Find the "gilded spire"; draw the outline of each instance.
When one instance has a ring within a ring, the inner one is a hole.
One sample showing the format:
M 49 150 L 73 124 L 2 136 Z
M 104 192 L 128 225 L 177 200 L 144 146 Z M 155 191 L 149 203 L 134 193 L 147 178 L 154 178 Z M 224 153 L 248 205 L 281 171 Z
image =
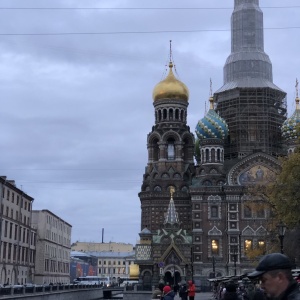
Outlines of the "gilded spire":
M 172 70 L 174 66 L 173 62 L 172 47 L 172 40 L 170 40 L 170 44 L 169 65 L 169 72 L 166 78 L 160 82 L 156 85 L 153 91 L 153 98 L 154 102 L 158 100 L 165 99 L 178 99 L 186 101 L 188 101 L 189 96 L 189 92 L 188 89 L 185 84 L 177 79 L 174 74 Z
M 175 189 L 172 185 L 170 188 L 170 195 L 171 195 L 169 204 L 167 212 L 165 219 L 164 224 L 173 224 L 177 223 L 179 224 L 178 214 L 177 214 L 173 198 L 173 196 L 175 192 Z

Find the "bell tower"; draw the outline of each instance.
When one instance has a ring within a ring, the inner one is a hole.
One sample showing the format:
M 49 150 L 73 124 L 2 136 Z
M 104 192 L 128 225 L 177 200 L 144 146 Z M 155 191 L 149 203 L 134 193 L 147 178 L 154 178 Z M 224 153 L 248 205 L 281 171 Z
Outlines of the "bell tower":
M 280 128 L 286 118 L 286 93 L 279 88 L 273 83 L 272 64 L 269 57 L 264 50 L 263 13 L 259 6 L 259 0 L 235 0 L 234 5 L 234 9 L 231 19 L 231 53 L 227 59 L 224 68 L 224 84 L 215 94 L 216 110 L 227 123 L 229 128 L 229 134 L 228 138 L 225 142 L 225 160 L 241 159 L 255 152 L 262 152 L 275 156 L 280 155 L 284 153 L 283 144 Z
M 194 171 L 194 163 L 193 159 L 194 149 L 194 137 L 187 125 L 187 111 L 189 95 L 189 91 L 185 84 L 176 78 L 173 71 L 174 67 L 172 56 L 171 41 L 170 44 L 170 53 L 169 72 L 165 79 L 158 83 L 153 90 L 153 103 L 155 115 L 155 123 L 147 137 L 148 161 L 143 178 L 143 182 L 139 196 L 141 203 L 141 229 L 146 227 L 152 232 L 161 228 L 164 222 L 169 203 L 170 188 L 174 189 L 173 195 L 174 201 L 179 213 L 179 217 L 185 229 L 191 230 L 191 205 L 189 193 L 189 189 Z

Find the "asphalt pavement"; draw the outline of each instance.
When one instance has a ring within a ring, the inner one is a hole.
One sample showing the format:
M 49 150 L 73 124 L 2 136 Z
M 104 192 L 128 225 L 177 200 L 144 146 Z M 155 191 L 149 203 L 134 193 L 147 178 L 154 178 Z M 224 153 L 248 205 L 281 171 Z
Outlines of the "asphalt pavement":
M 198 292 L 200 293 L 196 293 L 195 300 L 213 300 L 213 293 L 211 292 Z M 176 295 L 174 299 L 175 300 L 180 300 L 182 299 L 178 296 L 180 295 Z

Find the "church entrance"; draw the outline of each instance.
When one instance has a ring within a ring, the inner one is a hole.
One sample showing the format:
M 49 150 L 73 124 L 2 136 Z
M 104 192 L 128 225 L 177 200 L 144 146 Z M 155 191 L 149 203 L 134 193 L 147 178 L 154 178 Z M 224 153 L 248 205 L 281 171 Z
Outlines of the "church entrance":
M 168 271 L 165 273 L 164 280 L 165 284 L 169 284 L 171 286 L 178 285 L 181 281 L 181 276 L 179 271 L 175 270 L 175 272 L 174 273 L 170 271 Z

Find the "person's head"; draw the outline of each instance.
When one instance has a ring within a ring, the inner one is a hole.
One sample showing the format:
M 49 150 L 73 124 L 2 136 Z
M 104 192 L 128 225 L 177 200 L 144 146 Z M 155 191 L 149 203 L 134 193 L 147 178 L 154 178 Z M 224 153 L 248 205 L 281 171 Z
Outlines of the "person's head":
M 189 280 L 188 283 L 190 285 L 194 284 L 193 283 L 192 280 Z
M 254 278 L 258 277 L 261 281 L 261 288 L 265 291 L 268 296 L 273 298 L 278 296 L 286 290 L 289 285 L 289 283 L 293 280 L 291 270 L 292 266 L 290 261 L 287 256 L 279 253 L 273 253 L 265 256 L 261 259 L 255 271 L 247 275 L 250 278 Z
M 236 285 L 233 283 L 231 283 L 226 286 L 226 291 L 231 293 L 236 292 Z
M 171 287 L 167 285 L 163 288 L 164 295 L 165 294 L 166 294 L 170 292 L 171 291 Z

